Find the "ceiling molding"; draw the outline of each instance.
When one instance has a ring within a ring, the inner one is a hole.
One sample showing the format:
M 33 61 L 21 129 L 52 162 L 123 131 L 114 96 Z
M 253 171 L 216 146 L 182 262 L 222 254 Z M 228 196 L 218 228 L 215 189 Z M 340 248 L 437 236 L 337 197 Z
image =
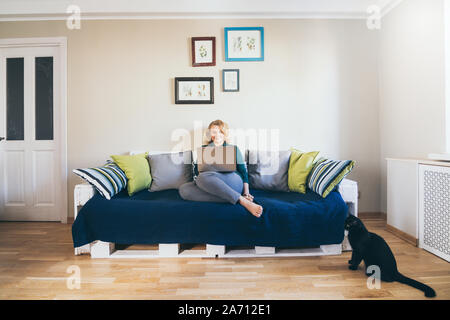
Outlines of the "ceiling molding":
M 325 13 L 317 12 L 313 13 L 303 12 L 291 12 L 287 13 L 122 13 L 107 14 L 101 13 L 86 13 L 80 15 L 81 20 L 150 20 L 173 19 L 366 19 L 368 14 L 354 13 Z M 70 16 L 69 14 L 35 15 L 0 15 L 0 22 L 5 21 L 35 21 L 58 20 L 65 20 Z
M 206 0 L 135 0 L 131 2 L 126 0 L 60 0 L 56 1 L 42 0 L 1 0 L 0 5 L 0 21 L 28 21 L 65 20 L 70 17 L 72 13 L 67 13 L 68 8 L 75 6 L 79 8 L 81 20 L 115 20 L 134 19 L 138 20 L 157 19 L 368 19 L 367 9 L 374 5 L 379 7 L 382 17 L 398 5 L 401 0 L 271 0 Z

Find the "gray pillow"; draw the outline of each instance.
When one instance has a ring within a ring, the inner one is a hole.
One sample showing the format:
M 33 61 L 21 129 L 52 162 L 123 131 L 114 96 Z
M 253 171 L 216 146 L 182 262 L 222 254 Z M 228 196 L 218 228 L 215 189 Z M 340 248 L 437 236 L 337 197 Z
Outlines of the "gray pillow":
M 192 181 L 192 151 L 184 151 L 186 152 L 173 153 L 169 153 L 148 155 L 148 160 L 150 168 L 152 180 L 149 191 L 160 191 L 170 189 L 177 189 L 184 183 Z
M 249 184 L 250 188 L 261 189 L 265 190 L 289 192 L 288 181 L 288 171 L 291 152 L 290 150 L 284 151 L 260 151 L 248 150 L 248 168 Z

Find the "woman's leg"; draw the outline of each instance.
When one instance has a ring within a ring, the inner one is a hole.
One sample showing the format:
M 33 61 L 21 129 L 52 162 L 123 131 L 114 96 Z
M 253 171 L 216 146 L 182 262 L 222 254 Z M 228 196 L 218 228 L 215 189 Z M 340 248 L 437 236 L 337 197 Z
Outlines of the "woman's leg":
M 196 185 L 202 190 L 218 197 L 225 200 L 230 203 L 235 204 L 239 201 L 243 188 L 243 182 L 241 177 L 237 173 L 233 172 L 227 173 L 223 173 L 211 171 L 201 172 L 197 177 L 195 181 Z
M 204 191 L 198 187 L 195 183 L 196 182 L 188 182 L 186 183 L 185 183 L 180 186 L 178 191 L 181 198 L 185 200 L 191 201 L 214 202 L 227 202 L 227 201 L 214 195 Z
M 234 173 L 237 177 L 225 177 L 220 175 L 212 174 L 204 174 L 208 172 L 203 172 L 197 177 L 196 182 L 189 182 L 180 186 L 179 191 L 180 196 L 185 200 L 196 201 L 221 202 L 230 202 L 230 201 L 215 195 L 200 188 L 197 183 L 199 182 L 204 188 L 211 187 L 214 188 L 206 190 L 210 190 L 219 188 L 219 191 L 223 197 L 223 193 L 220 189 L 220 187 L 224 187 L 222 183 L 217 181 L 210 176 L 221 176 L 219 179 L 223 182 L 223 180 L 227 181 L 231 186 L 225 183 L 225 190 L 231 194 L 231 197 L 238 197 L 237 198 L 236 202 L 231 202 L 234 204 L 238 201 L 243 206 L 252 214 L 257 217 L 261 216 L 263 209 L 261 206 L 251 201 L 240 195 L 243 189 L 243 183 L 241 177 Z M 238 194 L 237 195 L 233 194 L 233 191 Z M 202 178 L 199 179 L 200 175 Z M 234 198 L 231 199 L 234 201 Z

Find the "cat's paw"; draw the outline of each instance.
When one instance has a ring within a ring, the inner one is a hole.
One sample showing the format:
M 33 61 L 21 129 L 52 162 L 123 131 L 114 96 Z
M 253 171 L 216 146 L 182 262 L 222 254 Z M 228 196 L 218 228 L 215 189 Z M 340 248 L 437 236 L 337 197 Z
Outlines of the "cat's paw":
M 357 270 L 358 268 L 358 266 L 356 265 L 349 265 L 348 269 L 349 268 L 351 270 Z

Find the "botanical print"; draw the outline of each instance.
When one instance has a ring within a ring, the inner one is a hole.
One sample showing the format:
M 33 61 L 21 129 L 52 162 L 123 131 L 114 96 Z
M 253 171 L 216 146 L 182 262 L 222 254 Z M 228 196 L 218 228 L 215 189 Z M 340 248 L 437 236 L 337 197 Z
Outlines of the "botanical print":
M 184 81 L 179 83 L 179 100 L 210 100 L 210 81 Z
M 205 97 L 207 94 L 206 89 L 206 85 L 204 84 L 198 84 L 197 87 L 197 95 L 200 97 Z
M 256 38 L 252 37 L 248 37 L 248 36 L 244 38 L 244 37 L 239 36 L 233 39 L 235 44 L 233 44 L 234 50 L 236 52 L 242 52 L 244 47 L 245 48 L 249 50 L 247 51 L 255 51 L 256 49 L 255 42 L 256 44 Z M 243 37 L 245 45 L 243 47 Z
M 195 62 L 198 63 L 209 63 L 213 62 L 213 54 L 212 41 L 204 40 L 206 41 L 195 41 Z
M 233 39 L 233 47 L 235 52 L 242 52 L 242 37 L 239 36 Z
M 200 58 L 201 57 L 203 58 L 206 57 L 208 53 L 207 48 L 203 45 L 201 45 L 199 49 Z
M 182 96 L 184 96 L 186 98 L 192 97 L 193 93 L 192 87 L 187 85 L 183 85 L 182 88 Z
M 227 90 L 237 90 L 238 88 L 238 79 L 237 72 L 235 71 L 225 71 L 224 74 L 224 89 Z
M 253 37 L 247 37 L 247 43 L 246 43 L 249 50 L 252 51 L 256 49 L 255 43 L 256 41 L 257 40 Z

